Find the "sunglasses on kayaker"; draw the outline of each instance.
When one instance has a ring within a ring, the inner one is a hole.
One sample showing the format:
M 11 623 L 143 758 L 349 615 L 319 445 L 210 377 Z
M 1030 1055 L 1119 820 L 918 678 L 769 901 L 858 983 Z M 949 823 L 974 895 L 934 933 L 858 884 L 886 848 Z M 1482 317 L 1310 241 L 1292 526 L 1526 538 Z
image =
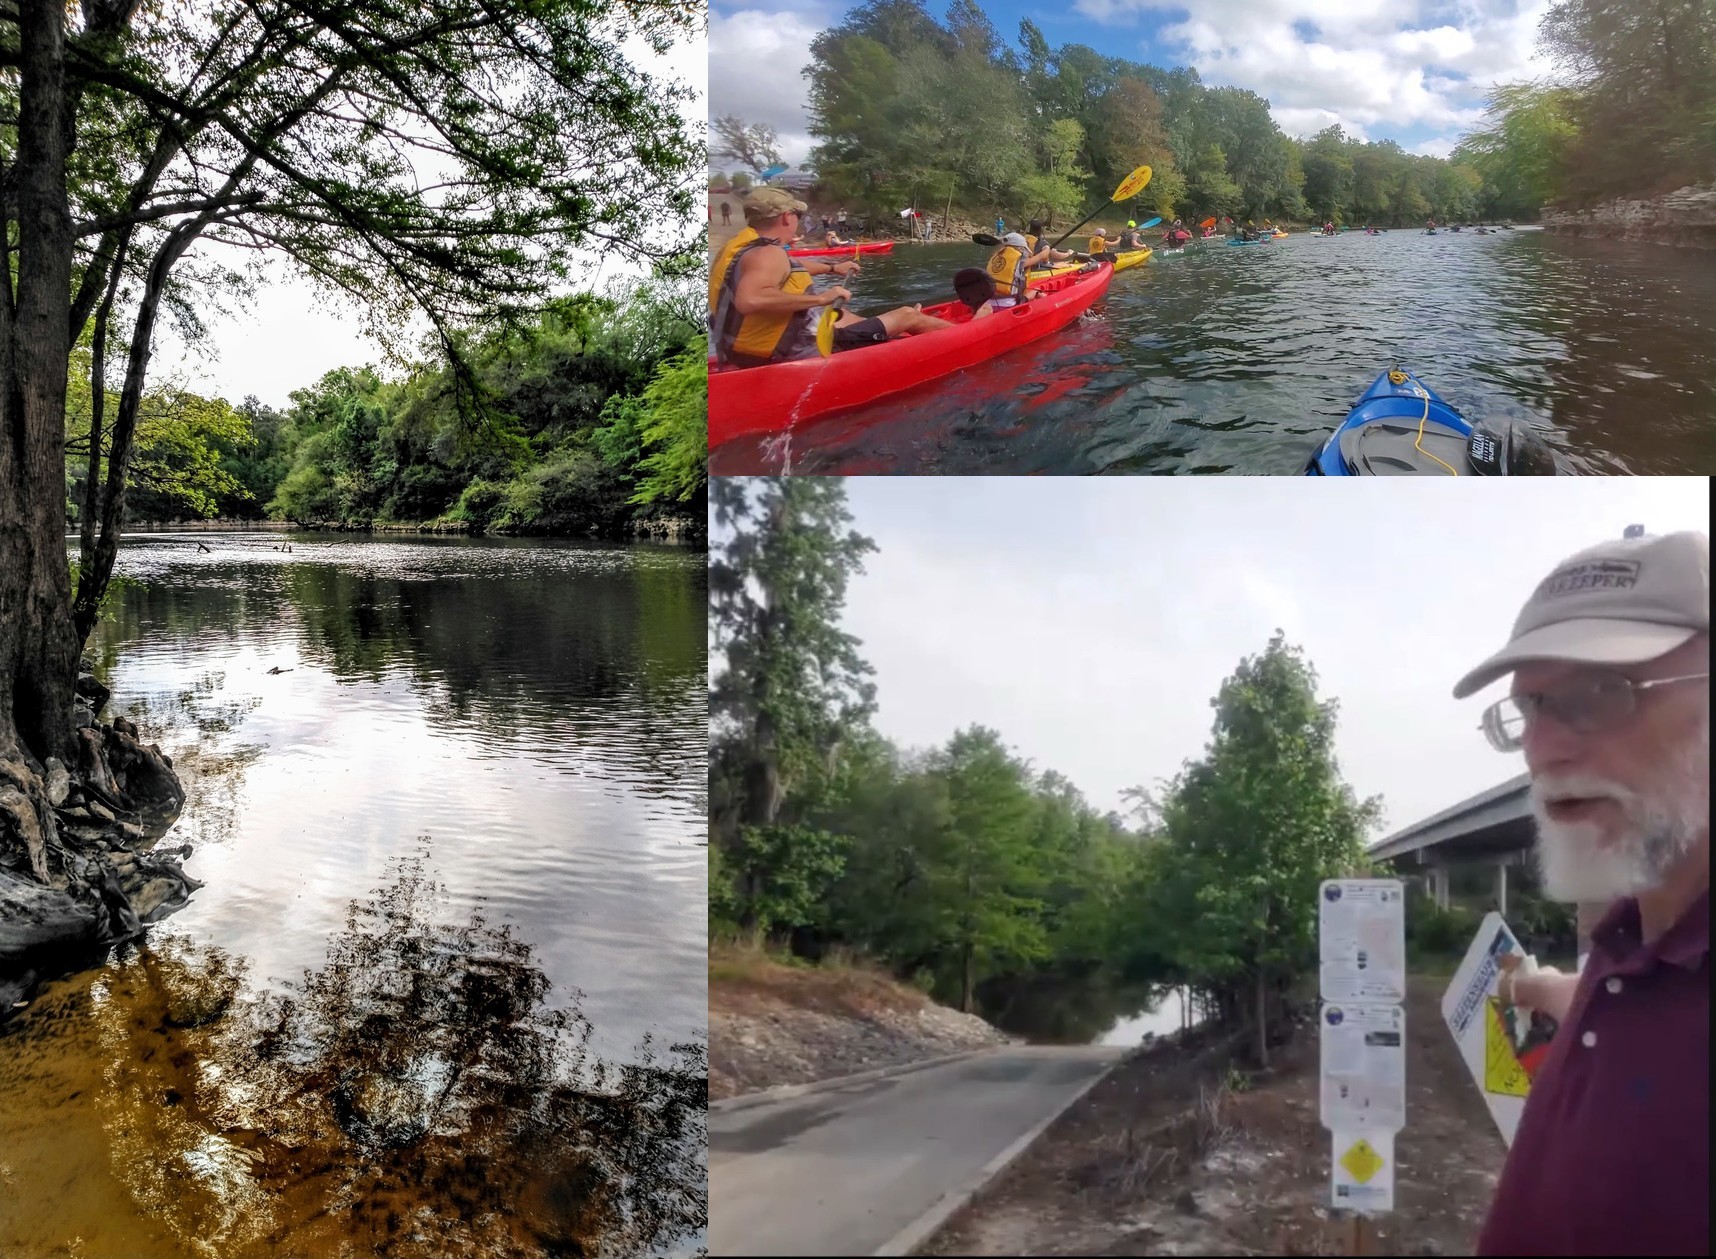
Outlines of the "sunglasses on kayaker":
M 1480 727 L 1493 747 L 1500 752 L 1520 751 L 1529 723 L 1542 713 L 1580 734 L 1590 734 L 1622 724 L 1636 712 L 1637 692 L 1684 681 L 1707 679 L 1709 672 L 1640 681 L 1610 670 L 1594 670 L 1581 673 L 1554 687 L 1506 696 L 1485 710 Z

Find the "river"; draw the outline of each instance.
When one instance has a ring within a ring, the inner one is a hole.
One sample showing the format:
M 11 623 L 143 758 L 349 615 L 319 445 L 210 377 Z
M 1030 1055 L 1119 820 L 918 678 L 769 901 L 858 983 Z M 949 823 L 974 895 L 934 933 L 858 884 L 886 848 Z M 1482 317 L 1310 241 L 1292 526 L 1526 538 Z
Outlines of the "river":
M 1097 1044 L 1137 1047 L 1146 1035 L 1162 1037 L 1179 1031 L 1183 1025 L 1185 989 L 1173 988 L 1163 992 L 1154 1007 L 1129 1015 L 1118 1018 L 1109 1029 L 1096 1039 Z
M 205 884 L 187 907 L 99 966 L 50 983 L 0 1034 L 0 1255 L 127 1259 L 280 1255 L 520 1256 L 547 1253 L 687 1253 L 702 1243 L 706 1166 L 706 567 L 703 553 L 668 547 L 262 532 L 136 535 L 125 539 L 118 571 L 130 580 L 89 645 L 113 703 L 173 758 L 189 795 L 185 813 L 161 844 L 192 846 L 185 869 Z
M 787 435 L 738 439 L 711 452 L 711 474 L 987 474 L 1198 473 L 1295 474 L 1379 372 L 1400 360 L 1471 420 L 1528 421 L 1545 437 L 1563 473 L 1706 474 L 1716 471 L 1716 253 L 1516 231 L 1484 234 L 1395 230 L 1375 238 L 1353 232 L 1327 239 L 1302 234 L 1245 249 L 1212 242 L 1117 275 L 1104 299 L 1077 324 L 1027 348 L 870 407 L 811 421 Z M 988 251 L 976 245 L 905 246 L 868 260 L 851 283 L 854 310 L 867 315 L 901 303 L 947 300 L 956 269 L 983 265 Z

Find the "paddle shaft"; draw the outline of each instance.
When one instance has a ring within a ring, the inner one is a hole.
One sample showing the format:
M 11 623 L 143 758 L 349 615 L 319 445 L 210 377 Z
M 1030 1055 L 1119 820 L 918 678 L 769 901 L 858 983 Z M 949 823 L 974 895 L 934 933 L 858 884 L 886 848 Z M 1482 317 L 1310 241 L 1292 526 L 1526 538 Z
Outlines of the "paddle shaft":
M 979 232 L 971 234 L 971 239 L 976 243 L 989 247 L 997 247 L 1003 243 L 998 237 L 988 233 Z M 1090 255 L 1071 250 L 1074 257 L 1083 260 L 1088 260 Z

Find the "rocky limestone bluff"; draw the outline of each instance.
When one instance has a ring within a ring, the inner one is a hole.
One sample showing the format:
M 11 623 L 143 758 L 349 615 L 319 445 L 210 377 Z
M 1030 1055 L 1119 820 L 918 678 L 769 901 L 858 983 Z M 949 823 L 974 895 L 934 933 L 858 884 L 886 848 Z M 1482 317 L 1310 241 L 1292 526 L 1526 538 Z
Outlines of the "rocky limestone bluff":
M 1689 185 L 1675 191 L 1646 199 L 1617 199 L 1587 209 L 1559 210 L 1545 206 L 1540 219 L 1546 232 L 1607 239 L 1635 240 L 1695 248 L 1716 249 L 1716 185 L 1706 186 Z
M 136 726 L 121 716 L 104 725 L 95 717 L 108 697 L 106 687 L 87 673 L 78 680 L 76 763 L 68 766 L 51 757 L 43 764 L 16 742 L 0 746 L 0 1023 L 35 985 L 37 975 L 142 933 L 143 929 L 185 905 L 199 883 L 184 873 L 178 861 L 189 849 L 155 850 L 155 845 L 178 818 L 186 796 L 171 761 L 157 746 L 141 744 Z

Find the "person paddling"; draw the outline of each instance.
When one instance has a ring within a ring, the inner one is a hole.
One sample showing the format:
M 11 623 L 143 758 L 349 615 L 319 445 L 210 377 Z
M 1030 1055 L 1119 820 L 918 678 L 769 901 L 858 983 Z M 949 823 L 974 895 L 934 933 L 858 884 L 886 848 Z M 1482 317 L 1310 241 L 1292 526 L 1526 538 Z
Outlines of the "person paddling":
M 849 290 L 839 286 L 813 291 L 812 277 L 831 274 L 847 277 L 862 269 L 854 259 L 831 262 L 790 257 L 785 246 L 794 238 L 807 205 L 780 188 L 766 187 L 751 192 L 742 205 L 748 225 L 723 246 L 710 269 L 711 350 L 720 363 L 741 368 L 818 355 L 816 327 L 821 308 L 850 299 Z M 833 351 L 842 352 L 909 334 L 932 332 L 954 326 L 947 321 L 923 313 L 920 306 L 904 306 L 865 318 L 848 309 L 841 312 L 833 329 Z
M 842 238 L 834 226 L 829 225 L 824 236 L 825 247 L 832 248 L 850 246 L 856 244 L 854 240 Z
M 1044 246 L 1045 225 L 1041 219 L 1030 220 L 1025 236 L 1028 246 L 1033 253 Z M 1049 265 L 1055 262 L 1065 261 L 1074 257 L 1073 251 L 1059 250 L 1050 245 L 1048 262 L 1040 265 Z

